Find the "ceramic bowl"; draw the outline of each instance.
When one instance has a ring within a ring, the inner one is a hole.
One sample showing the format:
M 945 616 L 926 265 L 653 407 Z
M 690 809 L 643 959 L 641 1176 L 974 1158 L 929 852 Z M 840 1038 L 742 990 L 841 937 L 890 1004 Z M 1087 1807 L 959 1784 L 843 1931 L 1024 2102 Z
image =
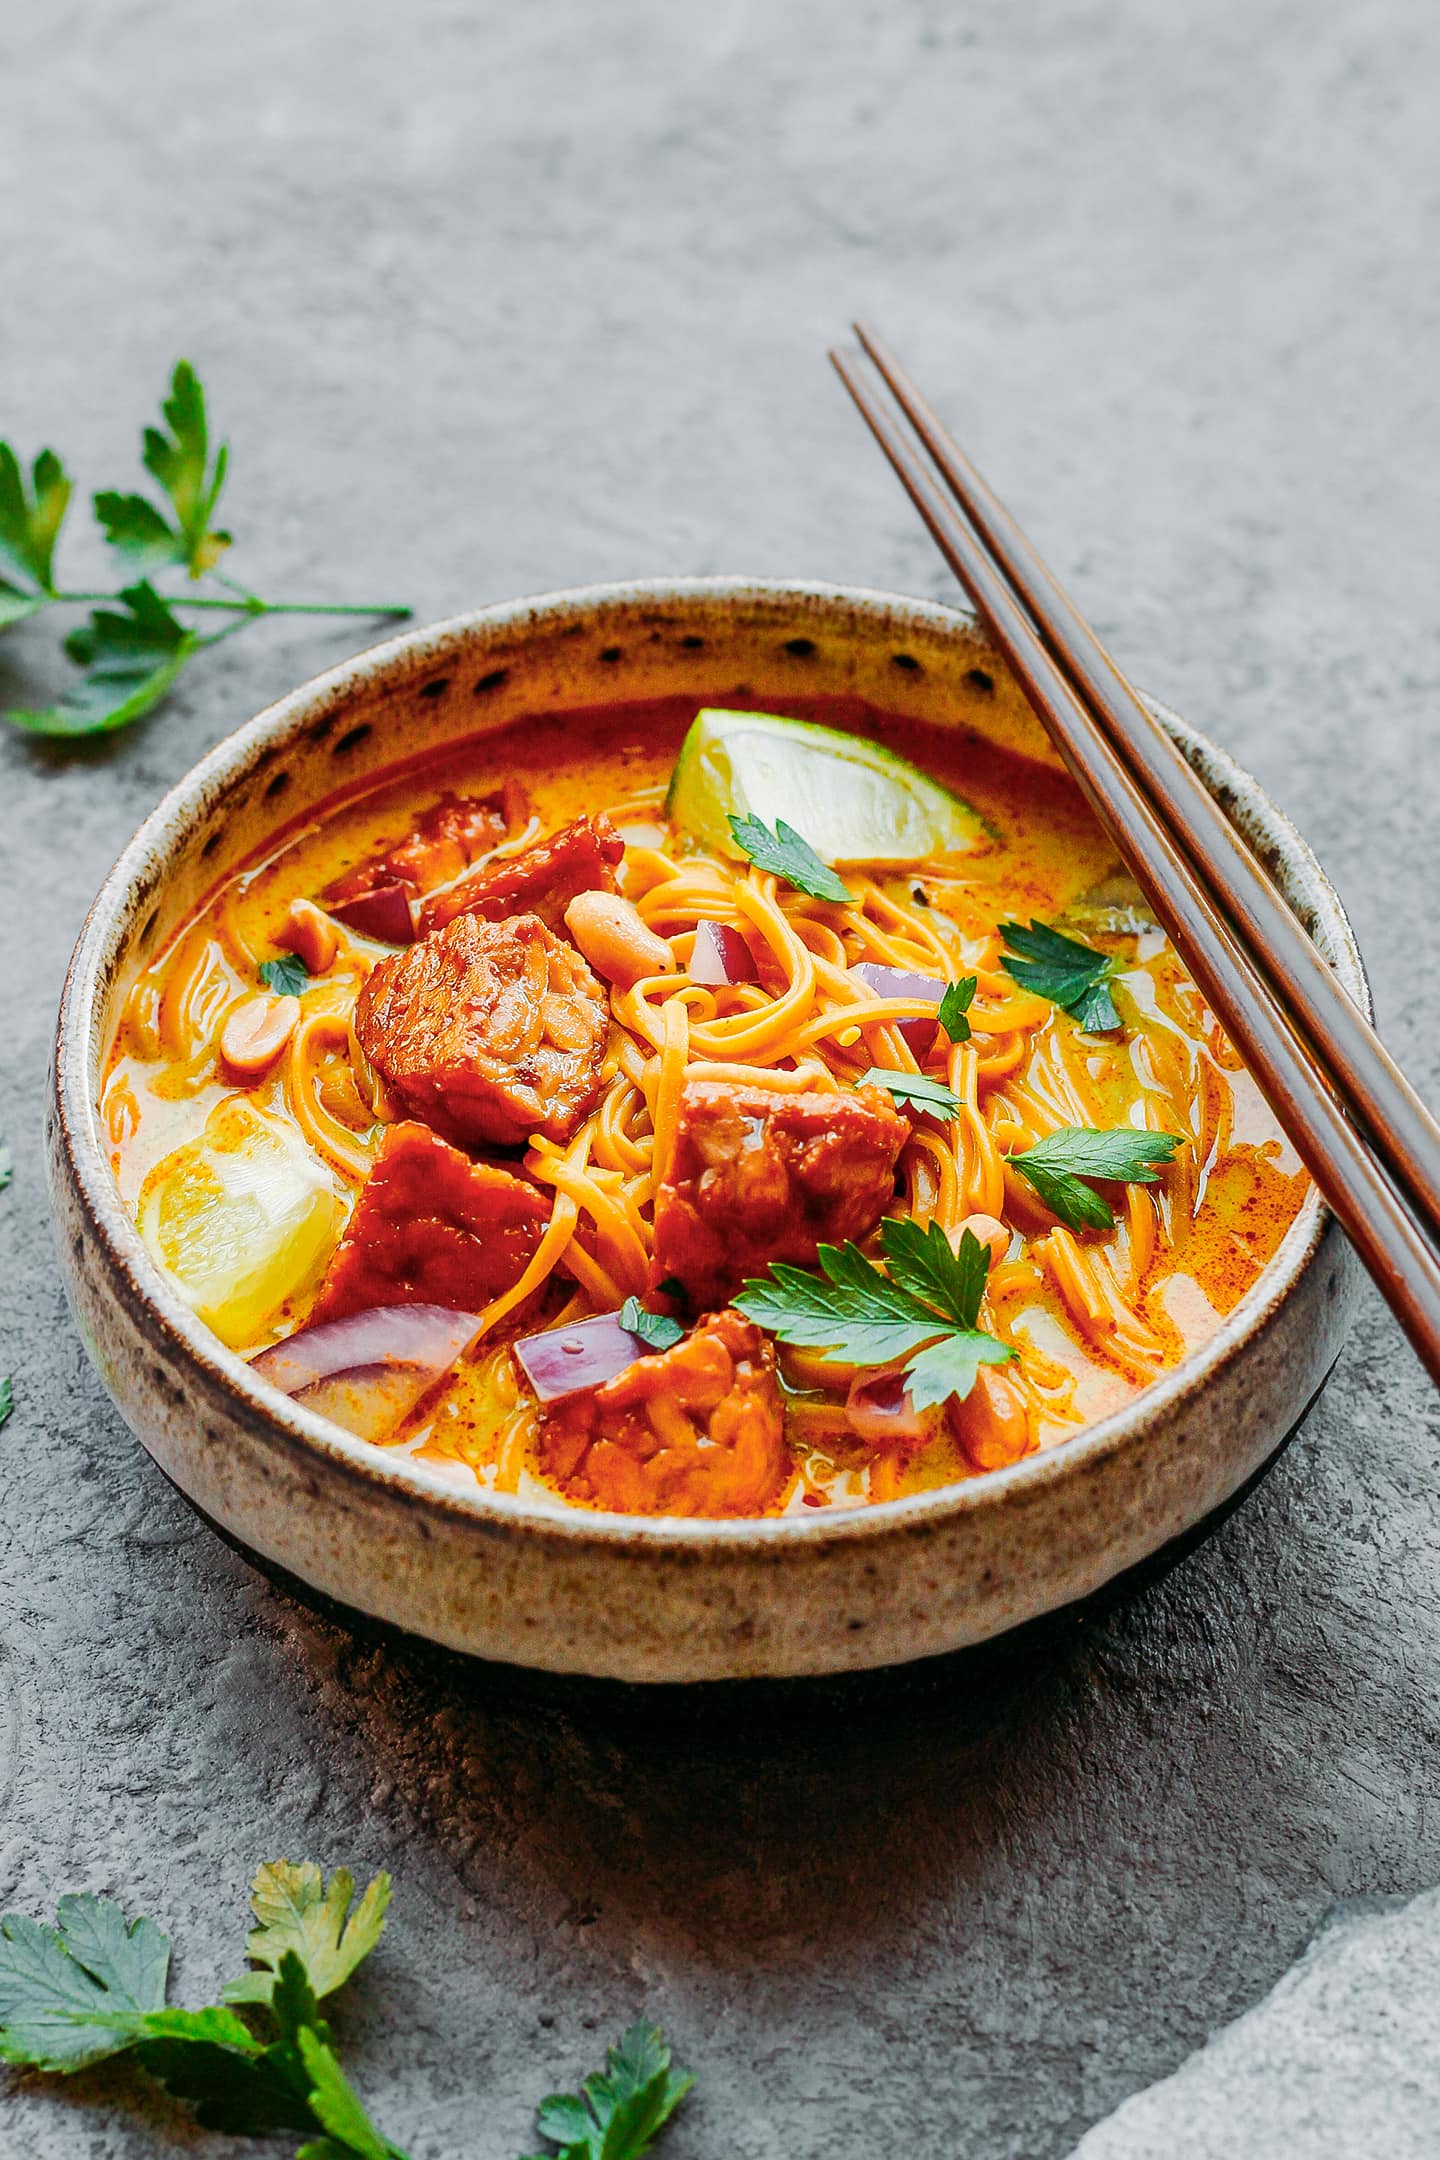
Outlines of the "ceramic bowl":
M 59 1024 L 50 1147 L 54 1215 L 73 1308 L 91 1357 L 122 1416 L 171 1481 L 240 1544 L 324 1594 L 453 1648 L 534 1668 L 650 1682 L 829 1673 L 900 1663 L 977 1643 L 1091 1594 L 1221 1509 L 1271 1457 L 1324 1382 L 1347 1330 L 1357 1287 L 1356 1261 L 1313 1193 L 1262 1278 L 1207 1345 L 1118 1413 L 1003 1472 L 853 1512 L 753 1521 L 639 1520 L 459 1489 L 443 1473 L 353 1438 L 266 1387 L 198 1321 L 151 1261 L 120 1205 L 96 1108 L 106 1044 L 131 983 L 195 907 L 280 822 L 403 757 L 503 725 L 530 711 L 679 693 L 717 704 L 744 697 L 781 710 L 795 693 L 852 693 L 899 712 L 966 728 L 1053 763 L 1052 753 L 1005 667 L 971 618 L 942 607 L 860 590 L 715 579 L 589 589 L 486 609 L 382 645 L 293 693 L 219 744 L 161 803 L 113 868 L 87 919 L 67 978 Z M 1366 980 L 1346 915 L 1308 848 L 1253 781 L 1202 736 L 1156 707 L 1186 756 L 1262 856 L 1351 994 L 1366 1003 Z

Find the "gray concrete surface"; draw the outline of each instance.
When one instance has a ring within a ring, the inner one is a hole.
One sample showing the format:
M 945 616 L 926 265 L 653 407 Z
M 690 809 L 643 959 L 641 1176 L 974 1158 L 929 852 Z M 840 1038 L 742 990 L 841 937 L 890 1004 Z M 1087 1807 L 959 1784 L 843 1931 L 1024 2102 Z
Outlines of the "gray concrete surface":
M 722 570 L 830 576 L 943 595 L 946 579 L 823 364 L 823 343 L 861 308 L 886 326 L 1139 678 L 1239 753 L 1299 818 L 1353 907 L 1390 1039 L 1433 1097 L 1440 1058 L 1440 930 L 1435 903 L 1439 181 L 1432 148 L 1440 18 L 1419 0 L 1046 0 L 1011 10 L 940 0 L 597 0 L 60 4 L 7 10 L 0 162 L 0 428 L 29 449 L 53 439 L 89 485 L 131 485 L 134 439 L 177 352 L 200 364 L 234 451 L 235 565 L 262 591 L 337 598 L 396 593 L 431 617 L 491 598 L 611 575 Z M 531 2105 L 642 2006 L 663 2020 L 702 2081 L 671 2160 L 934 2152 L 974 2160 L 1049 2160 L 1270 1990 L 1340 1899 L 1420 1892 L 1440 1880 L 1440 1425 L 1431 1391 L 1373 1297 L 1325 1401 L 1269 1483 L 1206 1549 L 1125 1610 L 998 1674 L 963 1674 L 933 1691 L 743 1714 L 534 1699 L 416 1648 L 362 1640 L 269 1587 L 190 1516 L 118 1425 L 71 1331 L 49 1252 L 38 1148 L 49 1031 L 65 958 L 102 871 L 162 788 L 228 727 L 347 648 L 324 628 L 266 626 L 224 647 L 149 724 L 68 753 L 4 738 L 2 1115 L 18 1168 L 0 1207 L 0 1295 L 17 1412 L 0 1437 L 0 1903 L 39 1912 L 67 1885 L 110 1886 L 167 1923 L 191 2001 L 231 1965 L 248 1869 L 274 1852 L 395 1870 L 394 1928 L 341 2017 L 360 2083 L 415 2160 L 503 2160 L 526 2145 Z M 98 2076 L 81 2089 L 4 2089 L 0 2145 L 34 2160 L 137 2160 L 187 2142 Z M 6 692 L 44 678 L 46 636 L 22 630 L 0 652 Z M 1249 2154 L 1243 2082 L 1230 2092 L 1231 2154 Z M 78 539 L 66 562 L 76 583 L 101 567 Z
M 1335 2154 L 1387 2155 L 1387 2160 L 1419 2160 L 1435 2152 L 1440 2121 L 1440 2052 L 1435 2048 L 1433 2008 L 1440 1983 L 1440 1893 L 1430 1892 L 1387 1911 L 1381 1901 L 1360 1901 L 1359 1910 L 1340 1906 L 1306 1956 L 1265 2001 L 1224 2031 L 1170 2078 L 1129 2100 L 1081 2141 L 1073 2160 L 1232 2160 L 1236 2152 L 1285 2155 L 1287 2160 L 1332 2160 Z

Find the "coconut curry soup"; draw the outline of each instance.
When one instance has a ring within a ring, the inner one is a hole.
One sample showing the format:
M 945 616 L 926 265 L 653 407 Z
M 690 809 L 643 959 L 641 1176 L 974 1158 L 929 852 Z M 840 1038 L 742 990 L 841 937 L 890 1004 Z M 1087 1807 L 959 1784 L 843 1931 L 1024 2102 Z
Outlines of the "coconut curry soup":
M 441 1465 L 470 1486 L 625 1513 L 733 1517 L 862 1505 L 982 1474 L 1059 1444 L 1148 1385 L 1213 1332 L 1276 1250 L 1307 1189 L 1302 1166 L 1076 792 L 1062 776 L 964 735 L 821 699 L 780 716 L 709 710 L 670 700 L 533 718 L 331 803 L 224 882 L 134 987 L 113 1045 L 102 1098 L 114 1172 L 149 1252 L 202 1320 L 271 1384 L 353 1432 Z

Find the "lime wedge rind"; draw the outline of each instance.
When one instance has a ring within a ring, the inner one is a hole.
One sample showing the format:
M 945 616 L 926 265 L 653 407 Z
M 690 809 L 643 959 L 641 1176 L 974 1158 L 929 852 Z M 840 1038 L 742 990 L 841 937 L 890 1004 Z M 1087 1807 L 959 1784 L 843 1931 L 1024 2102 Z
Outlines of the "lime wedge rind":
M 983 819 L 966 803 L 897 753 L 873 742 L 813 723 L 778 715 L 705 708 L 692 723 L 675 765 L 667 800 L 669 821 L 701 846 L 734 859 L 740 857 L 728 823 L 730 814 L 756 816 L 772 827 L 784 817 L 829 865 L 898 866 L 973 850 L 987 835 Z

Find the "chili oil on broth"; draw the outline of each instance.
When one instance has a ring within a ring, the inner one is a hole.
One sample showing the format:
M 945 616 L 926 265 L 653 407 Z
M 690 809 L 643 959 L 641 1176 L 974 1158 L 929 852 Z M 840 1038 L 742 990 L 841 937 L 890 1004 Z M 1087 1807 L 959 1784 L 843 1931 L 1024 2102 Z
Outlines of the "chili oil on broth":
M 948 1230 L 974 1211 L 1000 1216 L 1013 1234 L 989 1278 L 984 1324 L 1013 1347 L 1031 1451 L 1056 1445 L 1131 1397 L 1211 1336 L 1276 1251 L 1307 1189 L 1302 1167 L 1070 781 L 970 734 L 879 713 L 853 699 L 789 700 L 787 712 L 878 739 L 960 794 L 984 819 L 988 834 L 973 854 L 894 871 L 844 873 L 862 909 L 842 912 L 766 880 L 770 905 L 815 953 L 979 978 L 970 1042 L 953 1046 L 938 1067 L 963 1103 L 953 1125 L 921 1120 L 901 1157 L 894 1212 L 937 1217 Z M 297 1282 L 254 1328 L 240 1303 L 220 1328 L 244 1357 L 299 1329 L 382 1135 L 350 1027 L 355 1000 L 371 967 L 392 949 L 342 928 L 334 964 L 307 986 L 300 1024 L 279 1061 L 246 1088 L 222 1067 L 217 1038 L 238 1001 L 256 994 L 258 966 L 287 949 L 289 910 L 395 844 L 442 794 L 478 795 L 518 779 L 532 817 L 507 851 L 604 808 L 628 838 L 620 886 L 682 954 L 681 972 L 613 994 L 607 1093 L 590 1120 L 585 1175 L 567 1174 L 572 1148 L 531 1148 L 525 1166 L 547 1192 L 583 1195 L 569 1251 L 516 1318 L 513 1308 L 394 1437 L 393 1444 L 491 1490 L 560 1497 L 538 1467 L 539 1410 L 510 1349 L 516 1334 L 607 1309 L 644 1289 L 649 1182 L 668 1002 L 684 1002 L 692 1039 L 725 1017 L 728 993 L 697 989 L 683 970 L 687 920 L 723 917 L 747 866 L 688 851 L 664 818 L 665 791 L 696 702 L 673 699 L 534 716 L 330 800 L 221 884 L 134 986 L 112 1046 L 100 1108 L 124 1205 L 142 1217 L 157 1164 L 201 1143 L 208 1121 L 258 1118 L 287 1135 L 313 1171 Z M 779 1354 L 792 1473 L 769 1513 L 857 1505 L 945 1484 L 1000 1466 L 981 1448 L 966 1452 L 938 1413 L 921 1441 L 875 1448 L 857 1442 L 842 1409 L 851 1371 L 787 1349 Z M 1159 1183 L 1115 1190 L 1115 1231 L 1080 1236 L 1059 1225 L 1002 1157 L 1062 1124 L 1133 1124 L 1180 1135 L 1184 1144 Z M 999 923 L 1034 916 L 1116 953 L 1121 1036 L 1084 1036 L 1070 1016 L 1017 986 L 1000 967 Z M 810 1039 L 795 1058 L 763 1048 L 720 1061 L 770 1073 L 819 1063 L 842 1086 L 869 1067 L 911 1063 L 886 1023 Z M 588 1188 L 610 1232 L 582 1204 Z

